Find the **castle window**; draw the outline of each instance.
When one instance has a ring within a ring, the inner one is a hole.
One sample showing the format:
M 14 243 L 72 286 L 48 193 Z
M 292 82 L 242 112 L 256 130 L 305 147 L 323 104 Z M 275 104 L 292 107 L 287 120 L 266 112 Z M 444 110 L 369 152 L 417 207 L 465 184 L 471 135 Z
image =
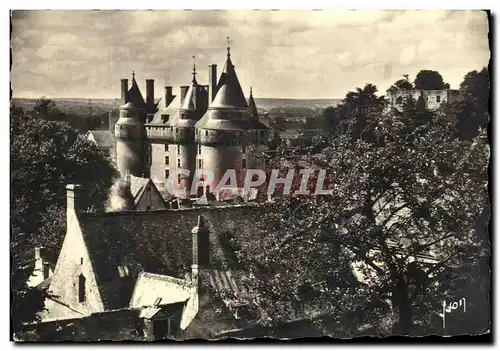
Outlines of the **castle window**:
M 208 131 L 209 130 L 205 131 L 205 135 L 208 136 Z
M 85 301 L 85 290 L 86 278 L 81 274 L 79 275 L 78 290 L 78 294 L 79 302 L 81 303 Z
M 242 145 L 242 152 L 245 153 L 246 151 L 246 146 L 244 145 Z
M 169 165 L 169 156 L 165 156 L 165 165 Z
M 177 145 L 177 151 L 178 155 L 180 155 L 181 151 L 180 145 Z
M 83 257 L 81 257 L 80 263 L 82 266 L 83 262 Z
M 178 134 L 178 128 L 175 128 L 175 133 Z
M 203 164 L 203 160 L 202 159 L 198 159 L 198 168 L 201 169 L 202 169 Z
M 201 146 L 199 143 L 198 148 L 198 154 L 201 154 Z
M 180 168 L 181 166 L 181 161 L 179 157 L 177 160 L 177 167 Z
M 242 168 L 246 169 L 245 168 L 247 167 L 246 163 L 246 159 L 243 159 L 242 162 Z
M 168 179 L 169 177 L 169 169 L 165 169 L 165 179 Z
M 164 147 L 164 151 L 167 152 L 168 152 L 168 144 L 166 143 Z
M 180 183 L 181 181 L 181 174 L 178 174 L 177 177 L 177 182 Z
M 436 97 L 436 102 L 440 102 L 441 98 L 438 94 Z

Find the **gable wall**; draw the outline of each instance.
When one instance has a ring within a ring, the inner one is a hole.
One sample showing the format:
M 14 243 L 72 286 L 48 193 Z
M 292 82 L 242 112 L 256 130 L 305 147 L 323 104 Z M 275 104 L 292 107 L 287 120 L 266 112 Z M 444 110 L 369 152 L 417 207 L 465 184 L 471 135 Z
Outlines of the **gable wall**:
M 87 249 L 85 244 L 77 217 L 74 211 L 68 209 L 67 214 L 68 227 L 67 225 L 67 231 L 59 257 L 56 266 L 49 291 L 53 294 L 55 299 L 81 312 L 88 314 L 103 311 L 104 308 L 97 285 L 93 269 Z M 86 294 L 84 303 L 79 302 L 79 274 L 83 274 L 86 279 Z M 56 318 L 65 316 L 54 316 L 49 313 L 48 318 Z

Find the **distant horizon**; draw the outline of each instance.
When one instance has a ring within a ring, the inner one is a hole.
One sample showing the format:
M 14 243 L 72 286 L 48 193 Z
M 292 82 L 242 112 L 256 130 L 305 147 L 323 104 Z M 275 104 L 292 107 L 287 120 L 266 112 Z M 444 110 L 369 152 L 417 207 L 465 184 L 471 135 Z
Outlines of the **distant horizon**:
M 141 90 L 145 95 L 145 79 L 155 79 L 158 86 L 171 85 L 177 90 L 179 86 L 189 84 L 192 79 L 193 64 L 196 64 L 197 80 L 204 85 L 208 80 L 208 65 L 216 63 L 219 77 L 226 59 L 228 44 L 243 92 L 247 97 L 251 86 L 255 97 L 264 96 L 288 96 L 280 99 L 337 99 L 329 96 L 343 96 L 368 82 L 377 86 L 381 95 L 396 81 L 408 74 L 412 82 L 419 71 L 425 69 L 438 71 L 452 88 L 458 87 L 467 73 L 487 66 L 490 58 L 488 35 L 488 19 L 485 11 L 439 10 L 319 10 L 242 11 L 238 10 L 188 11 L 75 11 L 13 10 L 11 14 L 11 81 L 14 94 L 33 98 L 43 96 L 73 96 L 84 99 L 91 95 L 98 99 L 111 99 L 120 94 L 120 78 L 131 79 L 133 70 Z
M 59 97 L 42 95 L 37 97 L 16 96 L 12 96 L 11 100 L 12 99 L 31 99 L 29 100 L 44 98 L 50 99 L 69 100 L 120 100 L 120 97 L 112 98 L 105 98 L 87 97 L 89 98 L 81 97 Z M 254 97 L 254 99 L 263 99 L 286 100 L 341 100 L 344 98 L 283 98 L 277 97 L 279 98 L 271 97 Z M 155 101 L 163 96 L 155 96 Z

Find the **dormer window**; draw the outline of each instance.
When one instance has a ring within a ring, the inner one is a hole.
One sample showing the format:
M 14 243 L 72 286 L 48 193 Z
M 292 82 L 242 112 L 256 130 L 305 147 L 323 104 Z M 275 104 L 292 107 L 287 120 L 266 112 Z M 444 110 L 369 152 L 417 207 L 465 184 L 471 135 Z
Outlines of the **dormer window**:
M 436 102 L 440 102 L 441 98 L 438 94 L 436 97 Z

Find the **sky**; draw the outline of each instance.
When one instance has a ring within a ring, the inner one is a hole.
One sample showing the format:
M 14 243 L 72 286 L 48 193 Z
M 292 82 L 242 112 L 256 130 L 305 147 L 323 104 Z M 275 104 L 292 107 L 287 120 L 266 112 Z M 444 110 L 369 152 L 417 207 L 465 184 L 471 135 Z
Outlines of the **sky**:
M 481 11 L 350 11 L 346 10 L 288 11 L 42 11 L 12 11 L 11 48 L 12 52 L 11 85 L 14 97 L 38 98 L 42 96 L 54 98 L 120 98 L 120 78 L 131 78 L 133 70 L 140 87 L 145 96 L 145 78 L 155 78 L 155 96 L 162 97 L 164 85 L 174 85 L 174 93 L 179 93 L 179 85 L 190 85 L 193 61 L 192 56 L 196 56 L 197 78 L 199 84 L 208 84 L 208 65 L 216 63 L 219 75 L 226 58 L 227 37 L 230 37 L 231 57 L 243 89 L 247 95 L 251 85 L 256 98 L 328 99 L 343 98 L 347 92 L 368 83 L 375 84 L 383 94 L 390 85 L 407 73 L 412 80 L 421 69 L 438 70 L 453 89 L 458 87 L 466 73 L 487 66 L 490 56 L 488 40 L 488 25 L 486 13 Z

